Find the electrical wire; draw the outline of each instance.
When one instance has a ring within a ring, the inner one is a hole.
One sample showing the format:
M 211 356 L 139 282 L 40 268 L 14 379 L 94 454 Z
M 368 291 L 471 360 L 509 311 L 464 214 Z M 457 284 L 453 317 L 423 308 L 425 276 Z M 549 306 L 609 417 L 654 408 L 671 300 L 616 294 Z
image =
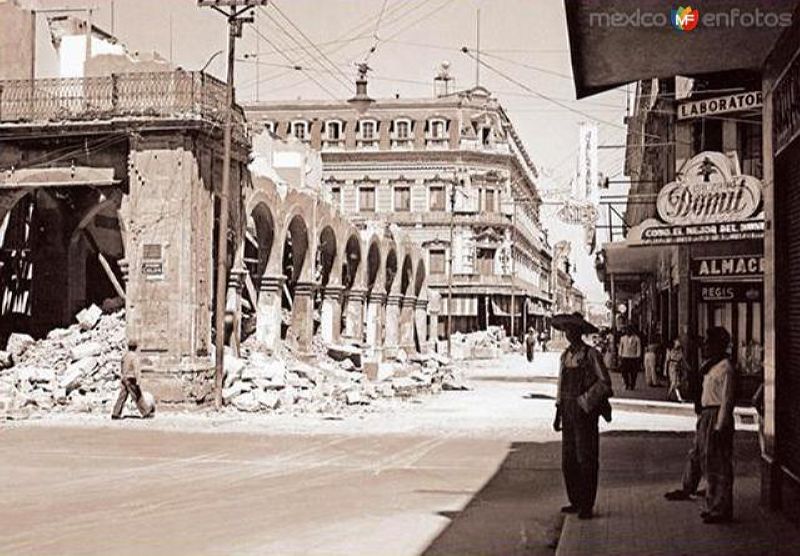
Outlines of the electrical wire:
M 338 71 L 343 78 L 343 83 L 349 92 L 351 85 L 351 77 L 346 74 L 341 70 L 336 65 L 298 26 L 279 8 L 277 4 L 273 1 L 270 5 L 275 10 L 282 16 L 284 20 L 290 24 L 300 35 L 304 39 L 308 42 L 315 51 L 319 53 L 322 58 L 334 69 Z M 261 6 L 261 10 L 266 13 L 266 9 Z
M 318 87 L 328 94 L 332 99 L 338 99 L 334 93 L 333 93 L 310 73 L 306 73 L 310 80 L 315 83 Z M 268 38 L 259 30 L 253 26 L 253 31 L 274 48 L 278 49 L 273 42 Z M 281 52 L 283 56 L 290 64 L 294 65 L 291 59 L 285 53 Z

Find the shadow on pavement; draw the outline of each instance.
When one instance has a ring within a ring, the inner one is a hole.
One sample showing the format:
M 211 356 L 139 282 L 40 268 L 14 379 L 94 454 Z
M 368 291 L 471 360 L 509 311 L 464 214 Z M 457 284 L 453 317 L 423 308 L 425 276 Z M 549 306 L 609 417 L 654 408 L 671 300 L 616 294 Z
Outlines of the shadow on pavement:
M 432 542 L 422 554 L 427 555 L 552 555 L 559 538 L 564 519 L 558 510 L 566 501 L 561 472 L 561 442 L 514 442 L 496 472 L 460 512 L 439 512 L 452 521 Z M 647 500 L 641 500 L 645 504 L 661 504 L 663 491 L 679 486 L 685 457 L 693 439 L 693 434 L 684 432 L 612 431 L 601 434 L 600 481 L 598 497 L 598 514 L 592 522 L 597 526 L 608 520 L 603 499 L 619 489 L 631 490 L 637 487 L 645 487 Z M 751 480 L 759 474 L 759 451 L 756 434 L 738 431 L 735 442 L 736 480 Z M 670 511 L 695 511 L 694 506 L 668 505 Z M 625 510 L 632 515 L 624 518 L 630 521 L 643 518 L 630 506 Z M 656 539 L 650 541 L 668 546 L 671 539 Z M 659 530 L 650 528 L 651 535 Z
M 563 518 L 558 511 L 564 500 L 560 466 L 560 442 L 535 443 L 531 442 L 514 442 L 494 475 L 460 512 L 438 512 L 452 521 L 422 554 L 429 555 L 492 555 L 553 554 Z

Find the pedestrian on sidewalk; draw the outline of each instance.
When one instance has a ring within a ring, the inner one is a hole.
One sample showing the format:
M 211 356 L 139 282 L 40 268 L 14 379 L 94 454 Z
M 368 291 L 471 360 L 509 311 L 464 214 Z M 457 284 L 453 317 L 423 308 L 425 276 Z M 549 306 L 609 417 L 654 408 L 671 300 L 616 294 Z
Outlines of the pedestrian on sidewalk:
M 528 362 L 533 362 L 534 358 L 535 347 L 536 341 L 536 336 L 533 327 L 530 327 L 526 335 L 525 339 L 526 353 Z
M 562 355 L 557 389 L 556 412 L 553 427 L 555 431 L 562 431 L 562 468 L 569 504 L 560 509 L 566 513 L 577 513 L 580 519 L 592 518 L 597 489 L 599 445 L 598 418 L 601 414 L 610 421 L 610 406 L 608 399 L 612 394 L 610 378 L 598 351 L 584 343 L 582 335 L 597 332 L 596 328 L 584 318 L 580 312 L 553 316 L 553 327 L 565 332 L 569 345 Z
M 645 379 L 648 386 L 652 387 L 656 387 L 660 386 L 658 378 L 657 369 L 658 354 L 661 348 L 660 342 L 654 341 L 648 344 L 644 355 L 644 361 Z
M 548 334 L 545 330 L 541 330 L 538 335 L 538 339 L 541 346 L 542 351 L 545 352 L 547 351 L 547 345 L 549 338 L 548 339 Z
M 123 408 L 130 394 L 140 413 L 143 418 L 149 418 L 154 416 L 155 408 L 154 397 L 148 392 L 142 392 L 139 385 L 141 378 L 141 370 L 136 341 L 132 339 L 128 341 L 128 350 L 123 357 L 121 364 L 121 373 L 120 378 L 121 384 L 121 388 L 111 416 L 114 420 L 121 419 Z
M 626 390 L 635 390 L 636 382 L 642 355 L 641 341 L 634 331 L 632 326 L 626 326 L 624 335 L 620 339 L 618 353 L 621 371 Z
M 724 327 L 711 327 L 707 332 L 701 348 L 704 360 L 699 373 L 702 378 L 702 390 L 694 444 L 688 456 L 681 489 L 667 493 L 665 497 L 670 500 L 686 500 L 695 492 L 701 477 L 706 481 L 706 510 L 701 513 L 702 520 L 708 524 L 730 522 L 733 516 L 733 493 L 734 369 L 727 353 L 730 343 L 730 335 Z
M 673 394 L 678 402 L 684 401 L 681 389 L 683 384 L 686 379 L 685 374 L 685 361 L 682 346 L 679 339 L 675 337 L 672 348 L 668 350 L 665 361 L 666 373 L 669 380 L 669 387 L 666 398 L 669 402 L 673 400 Z

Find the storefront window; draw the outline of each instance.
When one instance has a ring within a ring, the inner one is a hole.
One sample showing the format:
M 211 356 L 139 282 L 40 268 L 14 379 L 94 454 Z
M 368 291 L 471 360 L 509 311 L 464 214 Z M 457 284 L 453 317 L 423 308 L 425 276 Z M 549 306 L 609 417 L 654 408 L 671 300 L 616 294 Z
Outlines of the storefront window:
M 723 151 L 723 138 L 722 125 L 723 121 L 719 119 L 703 118 L 694 122 L 692 128 L 693 152 L 693 156 L 704 151 Z
M 750 175 L 758 178 L 762 178 L 762 126 L 760 121 L 755 119 L 737 123 L 738 153 L 741 165 L 742 173 L 746 175 Z

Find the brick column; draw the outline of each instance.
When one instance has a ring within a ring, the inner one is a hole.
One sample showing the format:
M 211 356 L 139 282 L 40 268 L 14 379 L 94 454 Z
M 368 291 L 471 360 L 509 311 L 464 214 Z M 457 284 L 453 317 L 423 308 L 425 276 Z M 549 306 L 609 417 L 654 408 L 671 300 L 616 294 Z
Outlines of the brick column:
M 335 343 L 339 342 L 341 335 L 342 296 L 344 289 L 341 285 L 336 284 L 325 286 L 323 294 L 321 320 L 321 334 L 324 341 L 328 343 Z
M 258 300 L 256 307 L 256 339 L 273 353 L 277 351 L 281 337 L 282 311 L 282 290 L 285 276 L 265 276 L 260 279 Z
M 311 347 L 313 332 L 313 296 L 314 284 L 310 282 L 298 282 L 295 287 L 290 334 L 286 337 L 294 346 L 300 355 L 309 355 L 311 352 Z
M 233 348 L 235 355 L 240 356 L 241 328 L 241 309 L 242 291 L 244 283 L 244 275 L 248 272 L 243 268 L 235 268 L 230 271 L 228 283 L 226 302 L 226 327 L 231 326 L 230 335 L 228 343 Z
M 385 325 L 386 329 L 384 347 L 384 352 L 387 357 L 394 357 L 400 345 L 400 326 L 402 295 L 392 293 L 387 296 L 386 303 Z
M 345 312 L 345 325 L 344 336 L 358 342 L 362 342 L 364 331 L 364 316 L 363 314 L 366 295 L 366 291 L 359 289 L 351 289 L 347 294 L 347 298 Z
M 417 336 L 419 340 L 421 353 L 427 353 L 431 351 L 431 344 L 429 340 L 429 333 L 427 317 L 427 311 L 428 301 L 424 299 L 416 299 L 414 309 L 414 325 L 417 332 Z
M 409 354 L 416 352 L 414 337 L 414 328 L 416 296 L 404 296 L 401 302 L 400 325 L 400 338 L 399 343 L 401 348 Z
M 367 357 L 370 361 L 379 362 L 382 360 L 384 346 L 383 337 L 383 330 L 385 313 L 384 308 L 386 300 L 386 295 L 382 293 L 373 292 L 368 295 L 366 326 L 367 324 L 367 342 L 368 346 Z

